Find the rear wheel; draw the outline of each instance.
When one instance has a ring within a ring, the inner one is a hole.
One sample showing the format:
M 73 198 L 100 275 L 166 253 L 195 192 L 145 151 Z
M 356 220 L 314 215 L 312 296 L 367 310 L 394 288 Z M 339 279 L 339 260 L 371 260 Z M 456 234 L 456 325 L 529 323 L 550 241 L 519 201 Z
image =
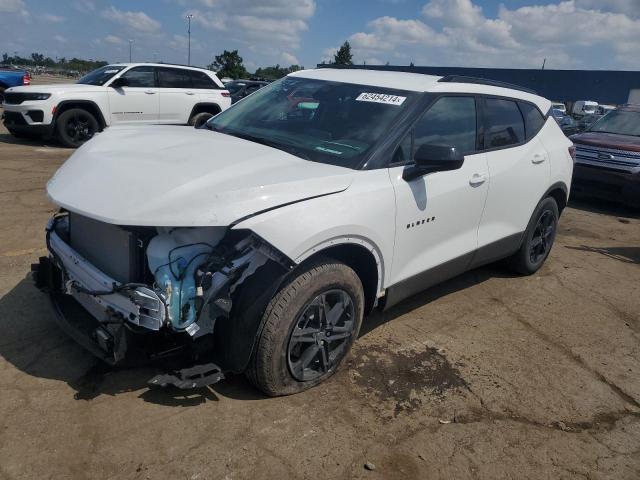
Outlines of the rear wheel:
M 277 293 L 269 304 L 263 316 L 264 326 L 246 374 L 252 383 L 268 395 L 275 396 L 293 394 L 315 386 L 335 373 L 348 353 L 359 332 L 364 310 L 364 297 L 362 285 L 358 276 L 351 268 L 339 262 L 328 259 L 320 263 L 313 264 L 294 278 Z
M 550 252 L 554 242 L 558 223 L 559 213 L 558 207 L 556 202 L 553 198 L 549 197 L 544 199 L 539 203 L 532 216 L 525 232 L 522 244 L 520 248 L 508 261 L 510 268 L 518 273 L 529 275 L 535 273 L 544 263 Z
M 202 113 L 195 114 L 191 117 L 189 121 L 189 125 L 196 127 L 194 128 L 199 128 L 203 126 L 209 119 L 213 117 L 213 114 L 212 114 L 208 112 L 200 112 Z
M 83 109 L 77 108 L 73 108 L 63 112 L 57 119 L 56 124 L 56 128 L 59 139 L 64 146 L 75 148 L 80 146 L 93 137 L 99 128 L 96 118 L 89 112 Z

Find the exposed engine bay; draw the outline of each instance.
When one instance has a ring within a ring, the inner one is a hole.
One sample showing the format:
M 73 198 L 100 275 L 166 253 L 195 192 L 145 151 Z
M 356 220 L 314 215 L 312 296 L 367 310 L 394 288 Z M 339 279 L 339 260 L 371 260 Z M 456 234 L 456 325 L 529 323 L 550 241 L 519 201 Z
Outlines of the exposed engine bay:
M 93 318 L 96 326 L 80 325 L 85 337 L 82 344 L 96 354 L 96 347 L 100 349 L 104 360 L 112 364 L 122 363 L 130 356 L 133 345 L 142 346 L 144 357 L 151 359 L 189 350 L 197 353 L 193 356 L 202 359 L 211 348 L 213 335 L 219 322 L 230 320 L 237 291 L 257 270 L 268 263 L 283 276 L 295 265 L 291 260 L 252 232 L 221 227 L 190 227 L 178 228 L 122 227 L 103 223 L 74 213 L 61 212 L 52 217 L 47 227 L 46 239 L 50 257 L 42 259 L 35 269 L 38 284 L 58 296 L 58 316 L 69 317 L 60 307 L 73 297 Z M 183 389 L 212 382 L 205 372 L 213 370 L 217 379 L 223 378 L 222 369 L 213 364 L 206 364 L 202 367 L 190 365 L 187 370 L 199 380 L 179 378 L 174 382 L 165 375 L 151 381 L 157 384 L 173 384 Z

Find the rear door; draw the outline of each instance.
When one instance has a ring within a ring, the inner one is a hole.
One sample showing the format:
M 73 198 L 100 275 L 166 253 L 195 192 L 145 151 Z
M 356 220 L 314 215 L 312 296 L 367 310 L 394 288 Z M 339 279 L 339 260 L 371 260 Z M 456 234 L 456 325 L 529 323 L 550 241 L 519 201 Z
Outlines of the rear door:
M 525 229 L 535 208 L 549 186 L 550 166 L 548 153 L 536 135 L 544 123 L 544 118 L 535 105 L 510 99 L 492 97 L 483 99 L 484 139 L 490 178 L 490 187 L 487 198 L 486 206 L 478 232 L 478 247 L 496 246 L 495 255 L 506 254 L 510 250 L 517 249 L 522 233 Z
M 159 120 L 160 123 L 178 124 L 187 124 L 193 107 L 198 101 L 197 91 L 193 89 L 189 70 L 177 68 L 165 67 L 157 67 L 158 75 L 158 84 L 160 97 Z
M 419 282 L 424 282 L 423 289 L 438 279 L 439 273 L 434 273 L 433 268 L 443 266 L 443 278 L 447 277 L 450 271 L 460 272 L 466 269 L 477 246 L 477 233 L 489 186 L 485 153 L 477 153 L 477 114 L 476 99 L 472 96 L 455 95 L 442 97 L 435 101 L 414 127 L 413 139 L 410 133 L 399 146 L 394 156 L 394 162 L 399 165 L 389 167 L 390 179 L 395 191 L 396 201 L 396 233 L 391 284 L 395 284 L 412 278 Z M 403 171 L 413 159 L 413 153 L 424 143 L 453 146 L 465 154 L 463 166 L 457 170 L 432 173 L 409 180 L 403 179 Z M 431 279 L 423 279 L 417 275 L 428 271 Z
M 108 87 L 108 94 L 111 117 L 111 124 L 144 123 L 156 123 L 158 119 L 159 104 L 158 91 L 156 85 L 154 68 L 150 66 L 138 66 L 126 71 L 121 77 L 128 82 L 127 86 L 116 88 Z

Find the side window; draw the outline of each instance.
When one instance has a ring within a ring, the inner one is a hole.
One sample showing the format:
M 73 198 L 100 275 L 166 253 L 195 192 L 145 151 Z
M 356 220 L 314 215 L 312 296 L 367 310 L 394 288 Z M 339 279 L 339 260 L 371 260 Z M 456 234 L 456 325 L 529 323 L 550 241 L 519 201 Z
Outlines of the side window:
M 485 103 L 484 114 L 485 136 L 485 148 L 492 148 L 503 147 L 524 142 L 525 138 L 525 129 L 523 117 L 515 101 L 498 99 L 487 99 Z
M 545 122 L 545 120 L 538 108 L 531 104 L 523 102 L 518 102 L 521 111 L 525 122 L 526 138 L 529 139 L 535 136 L 543 126 Z
M 190 78 L 186 71 L 184 70 L 173 68 L 158 68 L 158 84 L 160 88 L 191 88 L 191 83 Z
M 198 71 L 193 70 L 188 72 L 191 78 L 192 88 L 199 89 L 216 89 L 219 87 L 215 83 L 206 73 Z
M 474 97 L 456 96 L 443 97 L 436 101 L 416 124 L 414 131 L 414 152 L 424 144 L 430 144 L 454 146 L 463 154 L 468 154 L 476 151 L 476 106 Z
M 128 81 L 128 87 L 152 88 L 155 87 L 155 80 L 154 67 L 142 66 L 140 67 L 135 67 L 123 74 L 122 77 Z

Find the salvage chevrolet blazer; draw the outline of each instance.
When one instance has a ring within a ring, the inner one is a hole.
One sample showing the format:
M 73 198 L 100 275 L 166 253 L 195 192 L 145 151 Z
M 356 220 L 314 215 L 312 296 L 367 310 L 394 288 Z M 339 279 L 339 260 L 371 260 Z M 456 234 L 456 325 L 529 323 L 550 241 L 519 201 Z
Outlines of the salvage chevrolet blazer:
M 572 145 L 549 114 L 551 102 L 527 91 L 476 79 L 350 69 L 323 69 L 297 72 L 258 91 L 196 129 L 180 127 L 116 127 L 96 137 L 76 151 L 47 184 L 48 196 L 60 209 L 45 228 L 49 254 L 34 269 L 38 284 L 49 289 L 61 324 L 79 343 L 107 362 L 117 364 L 177 355 L 194 363 L 152 379 L 152 383 L 191 387 L 219 381 L 228 372 L 243 372 L 259 388 L 270 395 L 293 394 L 324 381 L 336 371 L 358 335 L 364 316 L 374 308 L 388 308 L 410 295 L 471 268 L 505 258 L 516 271 L 531 275 L 541 267 L 553 245 L 558 219 L 567 202 L 573 166 Z

